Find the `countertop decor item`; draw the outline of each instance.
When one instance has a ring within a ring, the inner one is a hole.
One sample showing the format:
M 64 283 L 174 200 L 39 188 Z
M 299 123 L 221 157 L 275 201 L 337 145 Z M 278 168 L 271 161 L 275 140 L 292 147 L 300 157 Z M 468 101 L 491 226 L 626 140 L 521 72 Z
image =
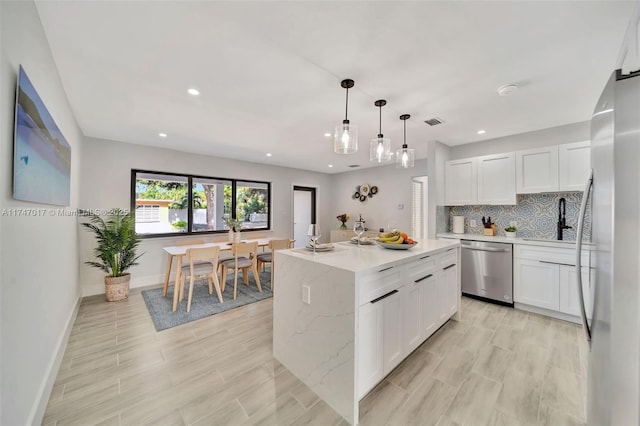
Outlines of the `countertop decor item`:
M 341 223 L 340 229 L 342 230 L 346 230 L 347 228 L 346 223 L 350 218 L 348 214 L 344 213 L 342 214 L 341 214 L 336 217 Z
M 381 129 L 381 112 L 382 106 L 386 105 L 386 100 L 378 100 L 373 104 L 377 107 L 379 107 L 379 132 L 376 138 L 373 138 L 370 143 L 370 161 L 376 163 L 382 163 L 391 160 L 391 142 L 389 138 L 384 138 Z
M 357 152 L 358 135 L 357 126 L 351 124 L 348 118 L 348 90 L 354 86 L 354 81 L 350 79 L 341 80 L 341 87 L 346 89 L 345 118 L 341 124 L 336 125 L 334 135 L 334 152 L 340 154 L 352 154 Z
M 506 238 L 507 237 L 514 238 L 516 237 L 516 232 L 517 230 L 515 226 L 509 226 L 504 229 Z
M 126 272 L 131 266 L 138 265 L 137 261 L 142 254 L 136 254 L 141 239 L 135 234 L 135 220 L 133 212 L 127 212 L 117 208 L 112 210 L 110 217 L 106 221 L 99 215 L 86 211 L 81 211 L 82 215 L 88 217 L 89 222 L 82 223 L 83 226 L 94 233 L 97 243 L 94 254 L 97 261 L 87 261 L 86 264 L 105 271 L 108 275 L 105 276 L 105 293 L 107 301 L 119 301 L 127 298 L 129 293 L 130 274 Z
M 410 118 L 410 114 L 404 114 L 399 117 L 403 122 L 404 130 L 404 136 L 402 148 L 396 151 L 396 168 L 414 168 L 414 149 L 409 149 L 406 140 L 406 120 Z
M 397 250 L 406 250 L 410 249 L 414 247 L 419 243 L 415 241 L 411 244 L 401 244 L 385 243 L 378 241 L 376 241 L 377 244 L 386 249 Z

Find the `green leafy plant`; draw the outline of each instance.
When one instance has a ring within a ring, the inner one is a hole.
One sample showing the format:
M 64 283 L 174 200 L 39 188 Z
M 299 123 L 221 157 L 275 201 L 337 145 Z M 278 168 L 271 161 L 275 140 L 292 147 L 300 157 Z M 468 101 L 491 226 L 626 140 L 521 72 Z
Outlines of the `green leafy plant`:
M 177 221 L 172 223 L 172 226 L 179 229 L 186 229 L 187 225 L 187 222 L 185 221 L 179 220 Z
M 505 232 L 516 232 L 516 230 L 517 230 L 515 226 L 510 226 L 505 228 L 504 227 Z
M 128 213 L 120 209 L 115 209 L 106 221 L 100 216 L 92 212 L 80 211 L 81 215 L 88 217 L 89 222 L 81 223 L 84 227 L 94 233 L 97 241 L 97 246 L 94 251 L 97 261 L 87 261 L 86 264 L 105 271 L 109 276 L 116 277 L 122 276 L 131 267 L 138 264 L 137 261 L 142 254 L 136 255 L 140 240 L 135 231 L 135 218 L 133 213 Z

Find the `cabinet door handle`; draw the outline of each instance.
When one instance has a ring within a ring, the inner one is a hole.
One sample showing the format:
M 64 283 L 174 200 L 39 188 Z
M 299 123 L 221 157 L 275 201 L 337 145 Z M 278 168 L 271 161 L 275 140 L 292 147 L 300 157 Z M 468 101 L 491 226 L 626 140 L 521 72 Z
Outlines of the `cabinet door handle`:
M 549 261 L 545 261 L 539 260 L 540 263 L 550 264 L 567 266 L 571 267 L 575 267 L 577 265 L 573 264 L 565 263 Z
M 428 274 L 428 275 L 421 278 L 418 278 L 420 279 L 413 281 L 416 283 L 420 282 L 433 276 L 433 274 Z
M 377 272 L 383 272 L 389 270 L 393 268 L 393 266 L 390 267 L 388 267 L 380 270 Z
M 430 257 L 430 255 L 426 255 L 428 256 L 421 257 L 420 260 L 426 259 Z
M 394 290 L 390 292 L 371 301 L 370 303 L 374 304 L 396 293 L 398 293 L 398 290 Z
M 455 266 L 456 266 L 455 262 L 454 264 L 452 264 L 444 268 L 443 269 L 443 270 L 447 270 Z

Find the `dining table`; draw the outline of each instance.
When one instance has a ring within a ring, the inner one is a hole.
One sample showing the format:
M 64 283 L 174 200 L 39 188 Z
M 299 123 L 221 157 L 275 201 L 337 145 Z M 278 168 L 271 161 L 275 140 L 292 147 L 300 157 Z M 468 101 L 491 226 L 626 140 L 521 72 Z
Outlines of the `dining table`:
M 234 243 L 226 242 L 209 242 L 209 243 L 189 245 L 171 246 L 163 247 L 163 250 L 168 254 L 168 258 L 164 282 L 163 297 L 167 296 L 168 289 L 173 261 L 175 258 L 177 266 L 175 275 L 173 299 L 172 310 L 174 313 L 177 309 L 179 294 L 179 287 L 182 265 L 182 259 L 186 254 L 188 249 L 197 248 L 202 248 L 219 247 L 221 251 L 231 251 Z M 244 239 L 240 242 L 257 242 L 259 247 L 264 247 L 269 245 L 269 241 L 275 238 L 259 238 L 257 239 Z

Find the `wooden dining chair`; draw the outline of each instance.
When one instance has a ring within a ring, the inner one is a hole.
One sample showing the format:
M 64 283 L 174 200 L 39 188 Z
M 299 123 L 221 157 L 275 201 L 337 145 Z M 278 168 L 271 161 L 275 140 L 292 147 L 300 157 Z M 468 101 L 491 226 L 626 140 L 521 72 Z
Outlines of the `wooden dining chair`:
M 287 249 L 291 247 L 291 239 L 274 239 L 270 240 L 268 246 L 271 252 L 260 253 L 257 257 L 257 266 L 259 271 L 265 263 L 271 263 L 271 290 L 273 293 L 274 285 L 274 264 L 273 260 L 274 252 L 281 249 Z
M 257 258 L 258 242 L 252 242 L 250 243 L 235 243 L 232 247 L 232 251 L 234 258 L 221 262 L 222 268 L 222 287 L 223 291 L 226 284 L 226 278 L 229 269 L 233 268 L 235 276 L 234 277 L 234 301 L 237 296 L 237 284 L 239 271 L 242 270 L 244 283 L 248 286 L 248 273 L 250 269 L 253 273 L 259 292 L 262 292 L 260 280 L 257 268 Z
M 201 239 L 190 239 L 188 240 L 180 240 L 175 242 L 174 245 L 177 246 L 196 245 L 205 244 L 205 241 Z M 181 265 L 177 265 L 177 267 L 182 268 L 186 266 L 188 266 L 188 261 L 187 263 L 186 258 L 183 258 L 183 261 Z M 168 287 L 169 282 L 167 281 L 165 284 L 163 291 L 163 295 L 167 293 Z M 182 300 L 184 294 L 180 294 L 180 300 Z
M 187 258 L 188 264 L 182 267 L 182 271 L 180 287 L 180 295 L 182 300 L 184 292 L 184 287 L 187 276 L 190 281 L 187 304 L 187 312 L 190 312 L 194 283 L 195 279 L 207 280 L 209 287 L 209 294 L 213 294 L 213 286 L 215 288 L 219 302 L 223 303 L 222 291 L 220 285 L 217 273 L 219 253 L 220 251 L 219 247 L 209 247 L 205 248 L 192 248 L 187 250 Z

